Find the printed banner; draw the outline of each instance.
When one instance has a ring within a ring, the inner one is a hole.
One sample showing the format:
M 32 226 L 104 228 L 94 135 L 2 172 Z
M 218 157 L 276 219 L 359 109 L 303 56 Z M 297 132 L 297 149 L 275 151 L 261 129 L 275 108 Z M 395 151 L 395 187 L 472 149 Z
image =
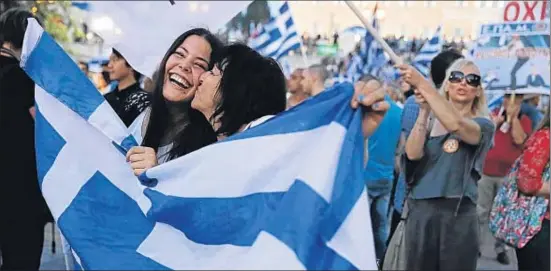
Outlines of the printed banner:
M 488 24 L 482 25 L 480 31 L 477 43 L 473 53 L 473 58 L 481 70 L 487 97 L 490 102 L 499 97 L 507 90 L 514 90 L 518 93 L 549 94 L 550 78 L 550 33 L 549 22 L 523 22 Z

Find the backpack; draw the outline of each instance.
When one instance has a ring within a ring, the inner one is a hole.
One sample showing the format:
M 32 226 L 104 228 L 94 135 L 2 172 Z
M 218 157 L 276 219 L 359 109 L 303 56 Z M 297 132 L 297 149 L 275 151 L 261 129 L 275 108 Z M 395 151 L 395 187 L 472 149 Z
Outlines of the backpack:
M 495 238 L 503 241 L 507 244 L 516 248 L 522 248 L 540 231 L 545 213 L 548 207 L 548 200 L 542 197 L 526 195 L 519 191 L 517 186 L 518 172 L 522 155 L 515 162 L 510 172 L 504 181 L 495 198 L 490 215 L 489 226 L 490 230 Z M 544 171 L 543 181 L 549 182 L 549 161 Z

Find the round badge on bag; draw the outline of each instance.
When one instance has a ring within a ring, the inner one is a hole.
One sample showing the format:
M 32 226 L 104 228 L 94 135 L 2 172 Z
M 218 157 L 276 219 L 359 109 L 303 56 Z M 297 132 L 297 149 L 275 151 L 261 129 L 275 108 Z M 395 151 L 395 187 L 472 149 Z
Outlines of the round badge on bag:
M 459 143 L 457 139 L 449 139 L 445 141 L 443 145 L 443 150 L 447 153 L 453 153 L 457 151 L 459 147 Z

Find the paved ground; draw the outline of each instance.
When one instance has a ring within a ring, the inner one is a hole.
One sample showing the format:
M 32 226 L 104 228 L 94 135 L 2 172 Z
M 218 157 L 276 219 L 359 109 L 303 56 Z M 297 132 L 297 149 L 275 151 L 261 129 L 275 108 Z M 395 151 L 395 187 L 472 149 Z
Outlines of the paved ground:
M 65 270 L 64 260 L 62 254 L 61 242 L 58 233 L 56 233 L 56 253 L 52 255 L 51 246 L 52 237 L 51 230 L 51 225 L 47 225 L 45 230 L 46 234 L 43 254 L 42 261 L 41 270 Z M 517 270 L 516 256 L 513 250 L 509 250 L 509 256 L 511 261 L 511 265 L 502 265 L 495 260 L 496 255 L 493 249 L 493 245 L 490 234 L 488 233 L 483 247 L 482 256 L 479 260 L 477 270 Z

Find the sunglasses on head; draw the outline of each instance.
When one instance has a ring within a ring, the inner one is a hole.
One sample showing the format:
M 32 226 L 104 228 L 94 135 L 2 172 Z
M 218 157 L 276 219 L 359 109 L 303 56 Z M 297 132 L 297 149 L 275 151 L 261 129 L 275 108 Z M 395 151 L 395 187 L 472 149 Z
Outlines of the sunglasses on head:
M 465 79 L 467 84 L 473 87 L 477 87 L 480 86 L 481 81 L 481 77 L 479 75 L 475 74 L 469 74 L 465 75 L 463 72 L 459 71 L 452 71 L 448 79 L 450 83 L 459 83 L 464 79 Z

